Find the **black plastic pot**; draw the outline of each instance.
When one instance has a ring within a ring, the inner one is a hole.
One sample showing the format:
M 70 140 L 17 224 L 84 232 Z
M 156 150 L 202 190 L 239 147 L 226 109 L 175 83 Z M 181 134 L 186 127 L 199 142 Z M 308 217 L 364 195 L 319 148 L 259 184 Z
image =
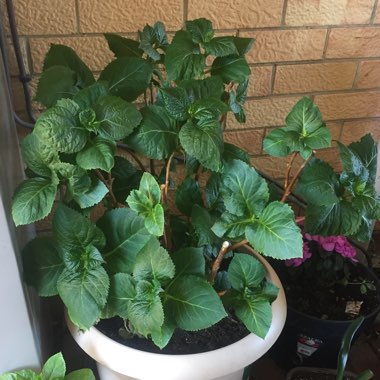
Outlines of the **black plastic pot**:
M 288 313 L 284 328 L 278 340 L 271 350 L 271 352 L 276 362 L 282 367 L 288 369 L 299 366 L 331 368 L 336 368 L 337 363 L 337 359 L 343 336 L 351 321 L 346 321 L 324 320 L 299 312 L 295 308 L 288 306 Z M 379 303 L 375 310 L 366 316 L 362 324 L 355 335 L 354 339 L 359 335 L 361 331 L 367 327 L 373 322 L 380 310 L 380 282 L 373 272 L 363 265 L 362 270 L 375 285 L 377 289 Z

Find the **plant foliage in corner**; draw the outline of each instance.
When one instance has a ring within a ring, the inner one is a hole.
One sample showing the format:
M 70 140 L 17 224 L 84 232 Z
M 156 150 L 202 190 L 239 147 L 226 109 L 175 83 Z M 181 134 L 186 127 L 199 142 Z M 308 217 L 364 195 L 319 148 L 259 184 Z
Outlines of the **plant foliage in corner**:
M 48 108 L 38 119 L 34 131 L 22 141 L 22 151 L 29 177 L 15 190 L 12 212 L 16 226 L 33 223 L 52 214 L 52 235 L 34 238 L 22 251 L 26 280 L 43 296 L 59 295 L 67 308 L 71 320 L 82 329 L 88 329 L 100 319 L 118 316 L 126 320 L 132 331 L 153 341 L 160 349 L 167 345 L 175 329 L 194 331 L 207 328 L 223 319 L 231 308 L 250 331 L 265 339 L 272 320 L 271 304 L 276 298 L 278 289 L 266 280 L 263 267 L 254 256 L 240 252 L 240 247 L 248 243 L 256 252 L 278 259 L 302 258 L 302 238 L 291 207 L 285 203 L 294 185 L 290 178 L 282 201 L 271 201 L 267 183 L 251 165 L 248 154 L 236 146 L 224 142 L 223 132 L 229 112 L 241 123 L 245 120 L 244 108 L 250 71 L 245 57 L 254 40 L 230 36 L 215 37 L 211 22 L 203 18 L 187 22 L 184 29 L 176 32 L 169 44 L 163 23 L 143 27 L 138 41 L 111 34 L 104 36 L 116 58 L 103 69 L 96 81 L 81 59 L 69 48 L 55 44 L 48 53 L 36 98 Z M 279 156 L 299 154 L 309 162 L 314 149 L 329 146 L 330 136 L 317 107 L 305 97 L 295 107 L 286 119 L 286 127 L 269 135 L 264 143 L 268 153 Z M 371 144 L 367 137 L 363 143 L 340 149 L 345 159 L 345 172 L 339 177 L 330 176 L 337 184 L 333 191 L 341 191 L 341 186 L 358 195 L 352 202 L 366 210 L 361 219 L 360 232 L 374 214 L 371 205 L 377 200 L 364 183 L 374 179 L 371 150 L 362 150 L 360 144 Z M 308 187 L 307 167 L 297 188 Z M 339 202 L 331 195 L 319 209 Z M 144 97 L 144 105 L 138 108 L 132 101 Z

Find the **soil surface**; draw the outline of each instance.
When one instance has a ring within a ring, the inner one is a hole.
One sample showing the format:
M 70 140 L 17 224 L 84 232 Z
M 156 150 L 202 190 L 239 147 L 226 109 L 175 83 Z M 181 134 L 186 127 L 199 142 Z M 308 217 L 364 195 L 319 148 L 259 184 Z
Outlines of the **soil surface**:
M 96 328 L 112 339 L 127 346 L 140 350 L 154 353 L 175 355 L 200 353 L 210 351 L 224 347 L 237 341 L 248 335 L 249 332 L 242 323 L 230 316 L 228 316 L 215 325 L 207 329 L 195 332 L 190 332 L 176 329 L 168 345 L 161 350 L 150 341 L 152 340 L 136 337 L 124 339 L 118 332 L 124 325 L 122 319 L 117 317 L 106 320 L 102 320 L 97 324 Z

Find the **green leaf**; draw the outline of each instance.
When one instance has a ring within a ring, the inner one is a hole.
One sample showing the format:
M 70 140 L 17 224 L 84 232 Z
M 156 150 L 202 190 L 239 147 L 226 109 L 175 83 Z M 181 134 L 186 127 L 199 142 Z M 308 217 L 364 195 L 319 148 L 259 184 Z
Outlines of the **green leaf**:
M 216 57 L 224 57 L 230 55 L 238 54 L 238 51 L 234 41 L 234 36 L 224 36 L 222 37 L 218 37 L 212 38 L 209 42 L 204 44 L 204 49 L 205 47 L 206 54 L 215 56 Z
M 151 336 L 152 340 L 156 346 L 157 346 L 161 349 L 165 347 L 168 343 L 172 337 L 175 329 L 175 325 L 165 320 L 163 324 L 159 330 L 152 331 Z
M 73 49 L 67 46 L 61 45 L 52 44 L 48 52 L 45 57 L 43 71 L 45 71 L 50 68 L 54 66 L 64 66 L 70 69 L 77 74 L 77 82 L 80 87 L 85 87 L 95 82 L 94 76 L 91 71 L 86 65 L 78 56 Z
M 199 183 L 190 177 L 187 177 L 177 188 L 175 194 L 175 202 L 178 209 L 185 215 L 190 216 L 192 212 L 193 205 L 203 205 L 203 201 L 201 191 L 199 185 Z
M 40 116 L 36 123 L 34 131 L 45 145 L 49 145 L 52 150 L 55 149 L 59 152 L 72 153 L 80 151 L 85 145 L 87 141 L 88 131 L 80 124 L 79 117 L 79 107 L 73 100 L 67 99 L 61 99 L 56 105 L 45 112 Z
M 106 238 L 106 245 L 103 251 L 103 256 L 106 261 L 106 268 L 109 273 L 115 273 L 119 272 L 128 273 L 132 273 L 136 256 L 149 240 L 151 236 L 144 226 L 144 220 L 133 211 L 127 208 L 121 208 L 109 211 L 98 221 L 97 225 L 103 232 Z
M 64 268 L 64 264 L 56 242 L 54 238 L 41 236 L 43 237 L 38 237 L 29 242 L 22 250 L 22 256 L 25 280 L 28 284 L 34 287 L 40 296 L 53 296 L 58 294 L 57 286 L 57 282 Z
M 176 279 L 179 280 L 181 279 L 183 275 L 192 275 L 205 276 L 205 268 L 206 266 L 202 248 L 186 247 L 175 252 L 170 256 L 173 262 L 176 270 Z
M 139 48 L 139 42 L 134 40 L 130 39 L 114 34 L 109 33 L 105 33 L 104 35 L 107 41 L 110 50 L 114 53 L 117 58 L 124 57 L 141 57 L 144 51 Z
M 234 38 L 234 42 L 240 56 L 242 56 L 248 53 L 248 51 L 252 48 L 253 42 L 254 44 L 255 39 L 251 38 L 235 37 Z
M 186 29 L 191 35 L 193 42 L 198 43 L 206 43 L 210 41 L 213 37 L 214 33 L 211 21 L 204 18 L 201 18 L 193 20 L 189 21 L 186 21 Z
M 58 153 L 49 149 L 41 140 L 35 133 L 31 133 L 22 140 L 21 147 L 23 158 L 28 167 L 35 173 L 42 176 L 47 177 L 52 177 L 52 171 L 50 165 L 58 161 L 59 160 Z
M 265 277 L 265 270 L 262 264 L 256 259 L 246 254 L 235 254 L 229 266 L 228 271 L 228 276 L 232 287 L 240 292 L 246 288 L 255 288 L 259 286 Z
M 220 100 L 213 98 L 207 99 L 201 99 L 196 101 L 189 106 L 188 112 L 190 116 L 200 120 L 216 119 L 220 116 L 228 111 L 228 107 L 225 103 Z
M 107 273 L 100 265 L 94 268 L 82 270 L 78 272 L 65 269 L 59 279 L 57 286 L 59 294 L 64 303 L 68 309 L 68 313 L 71 321 L 80 328 L 85 330 L 90 328 L 99 318 L 102 309 L 105 305 L 107 300 L 109 285 L 109 279 Z
M 223 150 L 223 135 L 218 121 L 211 120 L 202 125 L 194 124 L 189 120 L 182 128 L 179 135 L 180 141 L 187 154 L 194 157 L 206 168 L 215 171 L 220 171 L 221 167 L 221 157 Z
M 174 277 L 175 269 L 174 265 L 169 255 L 165 249 L 161 247 L 158 240 L 152 237 L 142 249 L 137 253 L 133 274 L 134 278 L 138 280 L 157 280 L 160 282 L 166 281 Z
M 142 49 L 153 61 L 160 61 L 161 57 L 160 51 L 157 49 L 165 50 L 168 45 L 168 41 L 166 33 L 164 24 L 160 22 L 156 22 L 153 27 L 146 25 L 141 33 L 139 30 L 140 43 L 138 48 Z
M 174 37 L 166 52 L 165 61 L 166 68 L 169 80 L 173 80 L 194 79 L 202 75 L 205 67 L 205 56 L 200 53 L 199 49 L 192 40 L 191 34 L 187 31 L 177 31 Z
M 116 152 L 116 146 L 115 142 L 101 137 L 96 137 L 91 141 L 90 139 L 84 149 L 77 154 L 76 159 L 78 165 L 84 169 L 88 170 L 95 169 L 100 169 L 105 171 L 109 173 L 114 165 L 114 156 Z
M 314 205 L 328 205 L 336 203 L 339 201 L 339 194 L 338 194 L 340 186 L 338 178 L 331 166 L 320 160 L 312 159 L 304 169 L 299 179 L 297 186 L 297 193 L 307 202 Z
M 234 160 L 226 163 L 223 173 L 221 192 L 227 210 L 231 213 L 238 216 L 259 216 L 263 210 L 268 201 L 269 195 L 268 187 L 266 181 L 251 167 L 242 161 Z
M 291 146 L 291 138 L 293 134 L 292 132 L 288 131 L 284 128 L 273 129 L 264 139 L 263 142 L 263 148 L 265 152 L 273 156 L 278 157 L 284 157 L 289 155 L 292 151 Z
M 41 74 L 41 76 L 38 82 L 35 98 L 35 100 L 47 107 L 51 107 L 55 105 L 57 101 L 63 98 L 72 98 L 80 89 L 77 85 L 76 73 L 69 68 L 64 66 L 52 66 Z
M 161 193 L 159 185 L 154 177 L 149 172 L 145 172 L 142 177 L 140 183 L 139 191 L 144 193 L 152 204 L 155 205 L 159 203 L 161 199 Z
M 57 184 L 52 182 L 50 179 L 37 178 L 34 178 L 23 181 L 16 189 L 13 197 L 12 206 L 12 216 L 16 226 L 21 225 L 29 224 L 44 218 L 50 213 L 54 202 L 57 189 Z
M 240 216 L 237 216 L 228 212 L 224 212 L 221 216 L 219 220 L 213 225 L 212 230 L 217 236 L 222 237 L 226 236 L 232 239 L 239 239 L 237 238 L 243 239 L 246 227 L 252 222 L 252 218 L 244 218 Z
M 79 108 L 83 110 L 90 109 L 102 98 L 109 95 L 108 86 L 107 82 L 98 81 L 93 84 L 79 91 L 73 98 L 74 102 L 78 104 Z
M 212 173 L 207 182 L 206 187 L 206 191 L 205 191 L 207 207 L 213 209 L 217 209 L 222 211 L 226 210 L 225 209 L 221 196 L 220 191 L 221 182 L 222 178 L 220 174 L 218 173 Z
M 244 162 L 249 165 L 250 165 L 250 157 L 248 153 L 242 149 L 232 144 L 228 143 L 224 143 L 224 147 L 223 158 L 226 161 L 239 160 Z
M 134 57 L 121 57 L 108 64 L 101 74 L 99 80 L 104 80 L 109 82 L 109 90 L 112 95 L 119 96 L 127 101 L 133 101 L 146 90 L 150 82 L 152 75 L 152 67 L 145 59 Z
M 82 168 L 76 165 L 72 165 L 68 163 L 64 162 L 60 162 L 54 165 L 54 169 L 59 173 L 62 178 L 66 180 L 67 190 L 66 197 L 73 197 L 82 194 L 86 192 L 90 189 L 91 185 L 91 179 L 86 171 Z
M 198 205 L 193 206 L 191 216 L 192 224 L 195 230 L 198 241 L 198 246 L 208 245 L 215 244 L 221 244 L 220 239 L 215 235 L 211 229 L 214 224 L 215 220 L 208 211 L 208 210 Z
M 190 100 L 187 95 L 186 90 L 180 87 L 173 87 L 169 88 L 160 88 L 159 91 L 160 95 L 161 95 L 165 105 L 165 108 L 170 115 L 175 119 L 181 121 L 185 120 L 189 117 L 187 111 L 190 104 Z
M 217 76 L 209 77 L 201 80 L 194 80 L 196 79 L 180 81 L 179 86 L 185 90 L 190 101 L 192 103 L 197 100 L 201 99 L 205 99 L 212 98 L 221 99 L 222 94 L 224 90 L 223 82 L 220 77 Z
M 98 179 L 94 179 L 92 183 L 91 187 L 86 191 L 80 194 L 73 194 L 73 200 L 83 209 L 91 207 L 99 203 L 105 196 L 109 191 L 105 184 Z
M 102 137 L 110 139 L 120 140 L 131 134 L 134 129 L 141 122 L 141 115 L 135 106 L 117 97 L 109 96 L 100 99 L 98 103 L 94 107 L 99 125 L 98 132 Z
M 94 375 L 92 371 L 91 370 L 86 368 L 87 369 L 84 369 L 76 370 L 65 376 L 64 380 L 96 380 Z
M 98 248 L 102 248 L 105 244 L 105 239 L 102 231 L 98 228 L 88 219 L 81 214 L 60 203 L 58 206 L 54 215 L 52 225 L 54 234 L 60 246 L 65 249 L 68 250 L 86 247 L 93 245 Z
M 165 306 L 168 311 L 173 317 L 177 326 L 182 329 L 188 331 L 195 331 L 207 328 L 221 320 L 227 315 L 219 297 L 211 285 L 205 279 L 192 275 L 186 275 L 176 280 L 175 278 L 173 283 L 167 290 L 164 296 L 167 300 Z
M 135 282 L 132 276 L 128 274 L 122 273 L 118 273 L 110 277 L 110 285 L 108 301 L 107 307 L 111 310 L 110 314 L 114 316 L 117 315 L 124 319 L 128 319 L 128 314 L 131 303 L 136 296 Z
M 0 375 L 0 380 L 41 380 L 40 376 L 35 373 L 34 371 L 30 370 L 20 370 L 22 371 L 18 371 L 11 373 L 12 372 L 5 373 L 2 375 Z
M 128 137 L 127 142 L 130 147 L 150 158 L 157 159 L 167 159 L 177 147 L 178 143 L 178 131 L 175 120 L 171 118 L 168 112 L 162 107 L 152 105 L 142 109 L 143 120 L 140 125 L 132 135 Z
M 233 55 L 225 57 L 219 57 L 215 59 L 212 65 L 211 72 L 212 75 L 219 75 L 222 79 L 224 83 L 237 82 L 239 83 L 245 81 L 251 72 L 249 67 L 245 59 L 237 55 Z
M 268 256 L 278 259 L 285 259 L 302 257 L 302 239 L 300 231 L 294 220 L 294 214 L 290 206 L 281 202 L 272 202 L 264 209 L 259 219 L 250 224 L 246 228 L 246 237 L 255 250 Z
M 44 365 L 42 369 L 41 376 L 41 380 L 52 380 L 63 379 L 65 375 L 66 369 L 66 367 L 64 359 L 62 355 L 62 353 L 57 353 L 48 359 Z
M 269 330 L 272 320 L 272 309 L 269 301 L 264 297 L 260 297 L 256 295 L 255 296 L 249 297 L 247 296 L 237 304 L 234 307 L 236 315 L 245 325 L 249 331 L 264 339 L 266 335 Z

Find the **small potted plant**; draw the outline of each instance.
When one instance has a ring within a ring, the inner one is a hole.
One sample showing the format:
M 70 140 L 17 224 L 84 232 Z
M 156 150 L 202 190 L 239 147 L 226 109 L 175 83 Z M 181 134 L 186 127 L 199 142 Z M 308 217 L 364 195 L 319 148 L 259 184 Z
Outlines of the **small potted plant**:
M 286 367 L 301 364 L 328 367 L 335 367 L 341 340 L 352 319 L 364 315 L 363 329 L 372 322 L 380 310 L 379 281 L 369 268 L 359 262 L 357 255 L 359 245 L 353 246 L 353 240 L 367 242 L 371 236 L 373 220 L 379 218 L 379 197 L 375 189 L 377 150 L 371 135 L 366 135 L 359 141 L 346 146 L 336 141 L 343 170 L 338 174 L 329 164 L 317 158 L 315 150 L 320 142 L 325 138 L 321 130 L 315 129 L 315 122 L 318 111 L 315 107 L 313 112 L 305 112 L 305 116 L 309 123 L 309 128 L 314 129 L 317 139 L 306 150 L 304 143 L 307 138 L 297 140 L 294 136 L 294 118 L 288 117 L 286 121 L 287 126 L 273 131 L 264 142 L 264 146 L 269 153 L 278 156 L 290 155 L 285 185 L 285 195 L 292 193 L 305 202 L 302 206 L 302 213 L 297 219 L 302 229 L 303 241 L 303 257 L 274 263 L 274 267 L 279 274 L 285 290 L 288 304 L 288 315 L 284 330 L 274 350 L 277 361 Z M 294 161 L 299 154 L 305 159 L 296 181 L 289 179 Z M 311 102 L 307 100 L 300 100 L 304 105 Z
M 8 372 L 4 374 L 0 375 L 0 380 L 38 380 L 42 379 L 47 380 L 96 380 L 92 370 L 86 368 L 77 370 L 70 373 L 66 375 L 66 366 L 65 361 L 61 353 L 57 353 L 49 358 L 44 365 L 40 373 L 38 374 L 32 370 L 28 369 L 25 369 L 14 372 Z

